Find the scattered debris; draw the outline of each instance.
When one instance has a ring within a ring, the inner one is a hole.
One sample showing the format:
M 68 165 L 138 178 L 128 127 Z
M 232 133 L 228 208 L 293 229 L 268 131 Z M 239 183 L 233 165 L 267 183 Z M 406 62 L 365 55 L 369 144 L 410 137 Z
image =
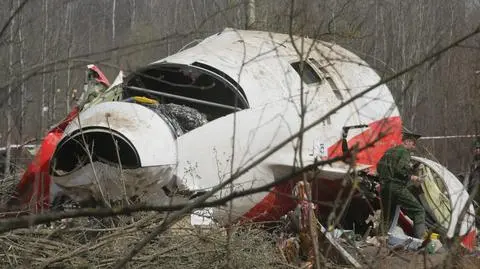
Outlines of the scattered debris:
M 393 230 L 389 231 L 388 236 L 388 243 L 391 248 L 396 250 L 401 249 L 406 249 L 414 251 L 418 250 L 422 245 L 423 241 L 423 240 L 405 235 L 403 231 L 400 227 L 396 226 Z
M 365 241 L 367 244 L 372 246 L 379 247 L 382 245 L 378 237 L 376 236 L 374 236 L 370 237 L 369 235 Z
M 309 183 L 304 181 L 299 181 L 295 186 L 293 190 L 293 195 L 297 200 L 297 205 L 294 211 L 289 213 L 283 220 L 289 220 L 290 227 L 287 228 L 291 235 L 280 242 L 280 246 L 288 262 L 298 266 L 308 266 L 305 268 L 312 268 L 316 261 L 322 262 L 326 262 L 323 257 L 317 257 L 329 252 L 326 257 L 335 259 L 346 264 L 352 265 L 356 268 L 360 268 L 361 264 L 349 253 L 347 252 L 337 240 L 343 235 L 348 235 L 350 240 L 354 239 L 354 235 L 352 231 L 343 231 L 336 229 L 332 231 L 328 231 L 318 220 L 314 212 L 315 207 L 314 203 L 308 201 L 311 196 L 311 187 Z
M 318 224 L 321 228 L 321 230 L 320 230 L 328 241 L 328 243 L 332 245 L 344 260 L 352 265 L 356 268 L 358 268 L 362 267 L 360 263 L 348 252 L 337 242 L 333 237 L 330 231 L 329 233 L 325 227 L 323 227 L 320 223 Z

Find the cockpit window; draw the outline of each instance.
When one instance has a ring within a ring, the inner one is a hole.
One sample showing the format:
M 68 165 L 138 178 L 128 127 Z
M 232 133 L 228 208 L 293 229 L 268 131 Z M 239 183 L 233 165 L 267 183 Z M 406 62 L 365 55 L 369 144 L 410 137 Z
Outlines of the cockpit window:
M 312 84 L 319 83 L 321 82 L 321 78 L 319 76 L 315 71 L 308 63 L 309 62 L 303 62 L 303 71 L 302 68 L 302 62 L 293 62 L 295 63 L 291 63 L 291 65 L 299 75 L 302 79 L 303 82 L 307 84 Z
M 328 83 L 332 89 L 337 99 L 338 99 L 341 101 L 345 100 L 344 99 L 339 89 L 327 70 L 326 70 L 324 66 L 321 65 L 318 61 L 313 58 L 309 58 L 309 61 L 313 63 L 316 68 L 320 71 L 322 76 Z
M 195 63 L 191 65 L 176 64 L 170 63 L 161 63 L 152 65 L 138 71 L 128 78 L 123 88 L 125 89 L 124 98 L 129 98 L 137 96 L 144 97 L 157 101 L 161 105 L 167 105 L 168 108 L 173 108 L 177 109 L 177 106 L 184 106 L 188 109 L 193 109 L 205 116 L 207 121 L 213 120 L 226 115 L 249 107 L 248 101 L 241 87 L 231 78 L 210 66 L 200 63 Z

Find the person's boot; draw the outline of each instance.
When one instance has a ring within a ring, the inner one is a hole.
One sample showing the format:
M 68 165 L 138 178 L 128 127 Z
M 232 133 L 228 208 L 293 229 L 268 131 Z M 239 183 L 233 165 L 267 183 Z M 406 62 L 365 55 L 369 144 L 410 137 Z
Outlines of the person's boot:
M 422 240 L 425 239 L 426 228 L 425 224 L 415 224 L 414 227 L 414 236 L 417 238 Z

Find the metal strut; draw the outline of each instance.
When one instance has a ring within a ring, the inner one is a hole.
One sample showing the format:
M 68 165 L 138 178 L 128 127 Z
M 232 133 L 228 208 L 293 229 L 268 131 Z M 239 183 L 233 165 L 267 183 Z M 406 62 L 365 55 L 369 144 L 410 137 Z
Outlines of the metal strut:
M 342 151 L 345 156 L 349 153 L 348 143 L 347 141 L 348 131 L 351 129 L 368 128 L 369 126 L 365 124 L 359 124 L 361 125 L 356 125 L 346 126 L 342 127 Z
M 126 86 L 125 88 L 137 91 L 151 94 L 161 96 L 178 99 L 206 105 L 222 108 L 238 111 L 242 110 L 241 108 L 222 104 L 217 103 L 208 101 L 191 98 L 174 94 L 166 93 L 138 87 L 134 86 Z

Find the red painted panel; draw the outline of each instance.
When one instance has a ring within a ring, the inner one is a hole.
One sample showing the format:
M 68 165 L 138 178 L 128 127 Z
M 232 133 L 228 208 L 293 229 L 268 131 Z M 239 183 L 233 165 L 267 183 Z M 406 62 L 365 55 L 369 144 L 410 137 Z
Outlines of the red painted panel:
M 376 170 L 376 165 L 385 152 L 391 147 L 400 143 L 402 134 L 402 123 L 400 117 L 391 117 L 371 123 L 367 130 L 349 140 L 349 147 L 357 144 L 358 147 L 362 147 L 374 141 L 374 146 L 358 153 L 357 157 L 359 163 L 373 165 L 372 172 Z M 295 183 L 302 178 L 296 178 L 288 182 L 280 185 L 273 188 L 271 192 L 265 196 L 263 200 L 250 209 L 243 217 L 242 223 L 247 220 L 254 221 L 270 221 L 275 220 L 287 213 L 295 207 L 295 202 L 290 198 L 292 189 Z M 330 180 L 324 180 L 313 189 L 314 196 L 318 195 L 317 199 L 323 201 L 333 201 L 337 195 L 338 189 L 338 183 Z M 336 157 L 342 155 L 341 140 L 328 148 L 329 157 Z M 325 191 L 324 187 L 328 187 L 328 191 Z M 329 183 L 331 186 L 324 186 Z
M 33 161 L 30 163 L 17 186 L 14 196 L 7 204 L 17 206 L 24 210 L 34 213 L 50 208 L 50 183 L 51 179 L 49 175 L 50 161 L 58 143 L 62 136 L 65 129 L 72 120 L 79 115 L 79 107 L 74 107 L 67 117 L 56 126 L 52 128 L 44 138 L 36 155 Z M 89 65 L 88 68 L 97 74 L 96 81 L 103 84 L 104 86 L 109 87 L 110 83 L 101 70 L 95 65 Z
M 349 148 L 356 146 L 360 148 L 364 147 L 374 142 L 374 146 L 361 151 L 357 155 L 357 162 L 363 164 L 368 164 L 374 166 L 370 169 L 373 173 L 376 169 L 376 165 L 386 151 L 390 148 L 401 143 L 402 133 L 402 122 L 400 117 L 392 117 L 384 119 L 369 124 L 369 128 L 363 132 L 348 141 Z M 342 155 L 342 144 L 341 140 L 328 148 L 329 157 L 337 157 Z
M 30 163 L 17 186 L 14 196 L 8 203 L 11 205 L 16 205 L 20 207 L 20 209 L 35 213 L 49 208 L 50 202 L 50 184 L 51 180 L 49 174 L 50 160 L 61 137 L 65 128 L 78 114 L 79 109 L 76 106 L 65 119 L 56 126 L 52 128 L 43 140 L 38 151 L 33 161 Z
M 462 244 L 467 250 L 472 251 L 474 250 L 477 244 L 476 239 L 477 232 L 475 226 L 471 231 L 464 236 L 463 237 L 461 242 Z
M 110 86 L 110 82 L 109 81 L 102 71 L 95 65 L 89 65 L 88 68 L 93 71 L 99 76 L 97 78 L 96 76 L 96 81 L 99 83 L 103 84 L 105 87 L 109 87 Z

